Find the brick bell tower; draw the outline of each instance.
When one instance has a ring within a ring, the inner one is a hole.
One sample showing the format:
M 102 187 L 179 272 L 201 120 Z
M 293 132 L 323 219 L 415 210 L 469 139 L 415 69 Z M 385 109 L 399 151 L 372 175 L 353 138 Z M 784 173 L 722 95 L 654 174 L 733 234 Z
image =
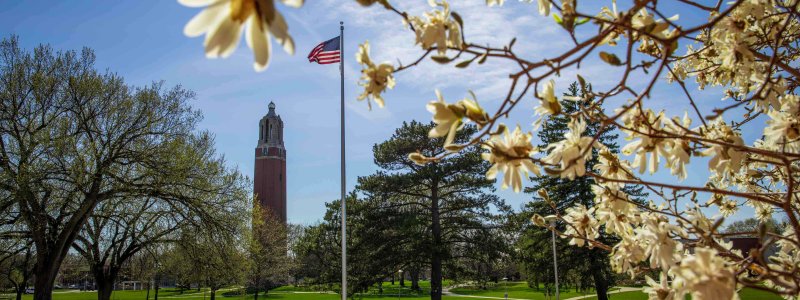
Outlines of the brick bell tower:
M 286 154 L 283 139 L 283 123 L 279 115 L 275 113 L 275 104 L 271 101 L 268 106 L 269 112 L 259 121 L 259 138 L 255 153 L 254 184 L 254 193 L 261 206 L 269 209 L 285 223 L 287 211 L 286 200 Z

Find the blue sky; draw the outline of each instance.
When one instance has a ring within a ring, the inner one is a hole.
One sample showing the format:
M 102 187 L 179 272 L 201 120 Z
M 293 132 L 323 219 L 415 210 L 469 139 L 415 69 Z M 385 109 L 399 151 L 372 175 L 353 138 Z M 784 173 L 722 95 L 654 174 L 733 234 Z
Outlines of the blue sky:
M 167 85 L 181 85 L 198 93 L 193 105 L 205 115 L 201 127 L 215 134 L 218 151 L 244 174 L 252 177 L 258 120 L 267 112 L 267 104 L 273 100 L 285 124 L 285 138 L 288 155 L 288 218 L 293 223 L 313 223 L 324 215 L 324 203 L 339 197 L 339 76 L 337 66 L 309 64 L 304 56 L 317 44 L 338 34 L 338 21 L 345 21 L 345 85 L 346 89 L 348 189 L 353 189 L 356 177 L 371 174 L 375 169 L 371 154 L 372 145 L 387 139 L 402 122 L 414 119 L 426 121 L 431 119 L 423 105 L 434 98 L 434 89 L 440 89 L 449 102 L 466 96 L 468 90 L 474 90 L 481 104 L 493 112 L 510 85 L 506 75 L 515 66 L 493 62 L 463 70 L 426 61 L 416 68 L 398 75 L 396 88 L 386 93 L 387 108 L 368 111 L 366 103 L 355 100 L 361 89 L 356 84 L 360 69 L 353 59 L 357 45 L 365 40 L 371 41 L 373 60 L 410 62 L 421 51 L 413 46 L 414 34 L 404 30 L 400 19 L 378 7 L 362 8 L 353 1 L 337 0 L 309 0 L 300 10 L 279 5 L 287 20 L 298 52 L 291 57 L 274 45 L 272 62 L 267 72 L 257 73 L 252 70 L 252 54 L 243 41 L 235 53 L 227 59 L 205 59 L 202 47 L 202 38 L 186 38 L 182 32 L 185 23 L 201 10 L 182 6 L 175 1 L 82 1 L 0 0 L 0 33 L 4 38 L 16 33 L 23 46 L 29 49 L 41 43 L 47 43 L 57 49 L 72 50 L 89 47 L 96 51 L 98 68 L 120 73 L 130 84 L 142 85 L 163 79 Z M 454 1 L 453 7 L 466 21 L 465 33 L 470 41 L 499 45 L 518 37 L 515 48 L 531 59 L 542 59 L 571 44 L 552 19 L 537 15 L 535 6 L 510 1 L 503 7 L 486 8 L 483 1 Z M 682 115 L 687 104 L 672 85 L 657 89 L 653 107 L 666 109 L 669 115 Z M 604 76 L 608 66 L 589 60 L 579 72 L 599 88 L 617 78 Z M 527 103 L 519 107 L 507 123 L 518 123 L 529 131 L 533 105 L 532 96 L 525 96 Z M 704 161 L 696 161 L 687 181 L 701 184 L 709 174 Z M 428 9 L 425 1 L 395 1 L 400 8 L 416 15 Z M 703 109 L 720 105 L 719 96 L 711 91 L 696 94 Z M 530 196 L 498 190 L 498 194 L 514 207 L 522 205 Z M 570 71 L 557 78 L 557 91 L 561 93 L 577 72 Z M 747 141 L 752 142 L 760 133 L 746 133 Z M 688 22 L 699 16 L 681 17 Z M 670 178 L 656 173 L 655 178 Z

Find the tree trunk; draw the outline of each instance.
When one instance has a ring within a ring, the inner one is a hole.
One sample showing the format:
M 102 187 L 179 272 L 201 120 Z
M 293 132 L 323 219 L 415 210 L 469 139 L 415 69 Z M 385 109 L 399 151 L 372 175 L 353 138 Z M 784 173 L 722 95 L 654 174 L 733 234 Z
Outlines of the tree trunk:
M 378 284 L 379 294 L 383 294 L 383 279 L 380 279 L 378 282 Z
M 258 300 L 258 296 L 260 284 L 260 274 L 262 274 L 261 271 L 261 266 L 257 266 L 258 270 L 257 269 L 255 277 L 253 281 L 254 285 L 254 300 Z
M 160 285 L 158 276 L 154 281 L 154 300 L 158 300 L 158 295 L 160 287 L 159 285 L 159 283 Z
M 412 283 L 411 288 L 412 290 L 419 291 L 420 290 L 419 281 L 419 269 L 415 268 L 411 270 L 411 279 Z
M 146 300 L 149 300 L 150 293 L 150 289 L 151 287 L 149 282 L 147 285 L 146 298 Z
M 16 296 L 16 300 L 21 300 L 26 288 L 26 285 L 24 283 L 17 285 L 16 289 L 15 287 Z
M 117 268 L 108 266 L 105 266 L 105 264 L 100 264 L 92 266 L 94 275 L 95 283 L 97 287 L 97 294 L 98 300 L 110 300 L 112 293 L 114 289 L 114 283 L 116 279 L 117 273 Z
M 431 260 L 431 300 L 441 300 L 442 296 L 442 252 L 441 230 L 439 204 L 438 191 L 438 183 L 434 182 L 431 191 L 431 210 L 432 224 L 433 246 Z
M 110 300 L 112 292 L 113 292 L 113 280 L 107 280 L 109 281 L 103 280 L 105 281 L 97 281 L 97 292 L 98 300 Z
M 63 255 L 49 253 L 45 252 L 37 256 L 36 266 L 35 268 L 34 293 L 33 300 L 52 300 L 52 295 L 54 282 L 58 272 L 58 270 L 64 257 Z M 37 245 L 37 249 L 39 249 L 39 245 Z
M 402 287 L 406 286 L 405 285 L 405 280 L 404 282 L 405 276 L 403 272 L 400 273 L 399 284 Z
M 607 291 L 608 293 L 608 285 L 607 281 L 604 276 L 603 272 L 603 268 L 599 266 L 594 266 L 592 269 L 592 274 L 594 281 L 597 297 L 598 300 L 608 300 Z
M 215 300 L 215 295 L 216 289 L 211 289 L 210 294 L 210 300 Z
M 37 212 L 33 212 L 26 209 L 22 211 L 22 216 L 31 231 L 32 238 L 36 251 L 36 262 L 34 270 L 34 291 L 33 300 L 51 300 L 55 281 L 62 263 L 77 236 L 79 231 L 96 205 L 97 197 L 93 196 L 80 205 L 79 210 L 71 217 L 64 221 L 64 227 L 59 230 L 50 227 L 43 217 L 36 216 Z M 101 175 L 97 175 L 92 183 L 90 191 L 93 195 L 99 192 Z M 21 195 L 26 195 L 30 199 L 36 199 L 30 191 L 21 191 Z M 27 201 L 22 199 L 19 205 L 24 206 Z M 47 239 L 54 237 L 54 240 Z

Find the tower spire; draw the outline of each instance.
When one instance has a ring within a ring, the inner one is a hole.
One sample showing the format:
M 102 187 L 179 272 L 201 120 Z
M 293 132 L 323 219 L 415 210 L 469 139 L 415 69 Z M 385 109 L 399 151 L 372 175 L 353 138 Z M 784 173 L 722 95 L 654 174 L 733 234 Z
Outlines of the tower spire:
M 275 106 L 274 102 L 270 101 L 269 105 L 268 106 L 269 110 L 267 116 L 274 116 L 276 115 L 275 110 L 276 104 Z
M 262 207 L 267 208 L 285 222 L 286 220 L 286 151 L 284 147 L 283 136 L 283 130 L 284 124 L 280 116 L 275 112 L 276 105 L 271 100 L 268 106 L 269 110 L 261 119 L 259 123 L 259 139 L 255 151 L 254 190 L 255 195 Z

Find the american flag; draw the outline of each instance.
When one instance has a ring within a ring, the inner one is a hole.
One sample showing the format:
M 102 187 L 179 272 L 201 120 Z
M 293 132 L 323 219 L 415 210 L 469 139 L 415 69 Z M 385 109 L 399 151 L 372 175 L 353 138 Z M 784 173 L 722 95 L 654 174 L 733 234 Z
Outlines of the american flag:
M 324 42 L 313 48 L 308 56 L 309 62 L 316 62 L 319 64 L 328 64 L 337 63 L 341 61 L 340 45 L 340 37 L 336 37 Z

